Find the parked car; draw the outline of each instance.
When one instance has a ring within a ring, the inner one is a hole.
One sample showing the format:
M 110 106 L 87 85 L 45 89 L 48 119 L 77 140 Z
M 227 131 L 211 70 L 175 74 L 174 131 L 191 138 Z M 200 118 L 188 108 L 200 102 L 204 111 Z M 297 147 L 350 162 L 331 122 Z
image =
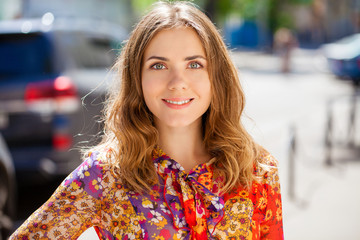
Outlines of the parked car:
M 331 72 L 340 78 L 346 78 L 351 79 L 358 84 L 360 80 L 360 33 L 343 38 L 337 41 L 329 44 L 325 44 L 322 49 L 323 49 L 324 54 L 328 61 Z
M 16 185 L 15 172 L 11 156 L 8 150 L 3 138 L 0 133 L 0 240 L 5 239 L 9 236 L 13 229 L 13 222 L 15 218 L 16 194 Z M 0 123 L 0 129 L 1 127 L 1 121 Z
M 13 158 L 18 179 L 27 181 L 31 180 L 55 177 L 68 174 L 72 170 L 80 163 L 81 159 L 79 151 L 75 150 L 81 142 L 90 140 L 102 130 L 97 121 L 101 111 L 106 88 L 106 76 L 109 76 L 109 69 L 117 56 L 120 45 L 127 35 L 126 31 L 119 26 L 103 22 L 71 19 L 57 19 L 48 12 L 42 19 L 23 19 L 0 22 L 0 112 L 2 112 L 0 119 L 4 127 L 0 130 L 8 145 Z

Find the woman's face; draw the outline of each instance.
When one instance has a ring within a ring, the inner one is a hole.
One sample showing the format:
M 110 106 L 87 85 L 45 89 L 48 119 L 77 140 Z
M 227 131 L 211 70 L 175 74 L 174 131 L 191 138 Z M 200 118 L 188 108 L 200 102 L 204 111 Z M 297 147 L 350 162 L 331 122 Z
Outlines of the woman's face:
M 147 47 L 143 56 L 142 77 L 142 87 L 145 101 L 148 108 L 153 113 L 156 126 L 165 125 L 169 127 L 182 127 L 201 123 L 201 117 L 209 107 L 211 99 L 211 86 L 208 73 L 206 56 L 200 39 L 195 30 L 191 28 L 181 27 L 179 28 L 169 29 L 163 30 L 156 34 Z

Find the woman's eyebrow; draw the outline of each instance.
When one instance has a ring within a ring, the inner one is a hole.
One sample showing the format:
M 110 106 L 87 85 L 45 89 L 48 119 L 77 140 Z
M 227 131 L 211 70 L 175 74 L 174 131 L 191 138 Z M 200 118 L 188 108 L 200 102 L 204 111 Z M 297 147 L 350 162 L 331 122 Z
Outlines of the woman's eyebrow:
M 164 57 L 156 56 L 152 56 L 150 57 L 145 61 L 148 61 L 152 59 L 154 59 L 164 61 L 169 61 L 169 59 Z
M 192 56 L 189 56 L 183 59 L 186 61 L 188 61 L 200 58 L 206 60 L 206 58 L 201 55 L 196 55 Z M 148 61 L 154 59 L 164 61 L 169 61 L 169 59 L 165 57 L 157 56 L 153 56 L 149 57 L 146 61 Z
M 193 55 L 195 56 L 190 56 L 185 58 L 184 60 L 187 61 L 196 59 L 200 58 L 206 60 L 206 58 L 201 55 Z

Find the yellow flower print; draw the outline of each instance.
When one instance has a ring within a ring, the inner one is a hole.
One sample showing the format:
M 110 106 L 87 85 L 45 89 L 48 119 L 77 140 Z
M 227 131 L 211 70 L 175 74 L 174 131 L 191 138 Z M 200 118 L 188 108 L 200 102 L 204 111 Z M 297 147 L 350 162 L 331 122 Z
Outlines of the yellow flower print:
M 260 234 L 260 225 L 258 221 L 254 220 L 252 221 L 251 222 L 251 230 L 250 232 L 255 236 L 253 236 L 254 238 L 254 239 L 258 239 L 258 235 Z M 249 238 L 249 239 L 253 239 L 253 238 Z
M 150 193 L 150 195 L 156 199 L 158 199 L 160 196 L 160 192 L 155 190 L 151 190 Z
M 182 208 L 179 203 L 175 202 L 175 207 L 178 212 L 180 209 L 182 209 Z
M 282 219 L 282 209 L 280 208 L 278 208 L 276 212 L 276 219 L 277 221 L 281 221 Z
M 90 205 L 86 202 L 80 202 L 81 209 L 82 208 L 88 208 L 89 206 Z
M 262 192 L 262 196 L 265 198 L 267 198 L 267 193 L 266 189 L 263 189 Z
M 113 226 L 115 227 L 119 227 L 121 229 L 125 229 L 129 228 L 130 218 L 125 216 L 121 216 L 116 219 L 118 223 L 117 226 L 114 220 L 113 222 Z
M 46 215 L 44 215 L 41 217 L 42 221 L 45 221 L 48 217 L 47 213 Z
M 73 181 L 70 185 L 71 188 L 75 190 L 79 189 L 80 187 L 79 183 L 78 183 L 75 181 Z
M 62 207 L 63 206 L 65 205 L 67 201 L 63 200 L 62 200 L 58 202 L 58 205 Z
M 116 207 L 114 207 L 113 214 L 114 212 L 114 216 L 118 216 L 120 213 L 120 209 Z
M 99 179 L 93 179 L 91 182 L 92 185 L 95 190 L 103 189 L 102 188 L 102 186 L 100 184 L 101 179 L 97 178 Z
M 157 229 L 163 229 L 168 222 L 167 223 L 167 219 L 162 216 L 162 219 L 157 223 L 154 224 L 159 228 Z
M 167 220 L 162 216 L 158 213 L 154 211 L 151 210 L 152 215 L 153 213 L 153 218 L 150 220 L 152 225 L 153 224 L 155 225 L 159 228 L 157 229 L 163 229 L 166 224 L 167 224 Z
M 146 197 L 144 200 L 143 198 L 142 205 L 144 208 L 149 208 L 153 209 L 154 207 L 153 203 L 148 199 Z
M 274 189 L 275 188 L 271 187 L 269 189 L 270 192 L 269 193 L 270 195 L 274 195 L 275 193 Z
M 76 220 L 74 220 L 70 223 L 75 226 L 79 224 L 80 223 Z
M 103 202 L 103 204 L 101 204 L 101 210 L 106 213 L 113 213 L 114 211 L 113 212 L 114 205 L 111 203 L 113 202 L 107 199 L 104 199 Z
M 180 234 L 175 234 L 177 235 L 174 235 L 173 239 L 174 237 L 174 240 L 181 240 L 182 239 Z
M 281 201 L 277 198 L 275 202 L 276 207 L 279 208 L 281 205 Z
M 263 225 L 260 227 L 260 231 L 263 233 L 265 233 L 269 232 L 270 228 L 268 225 Z
M 68 218 L 74 214 L 76 213 L 73 213 L 77 210 L 76 209 L 73 205 L 67 204 L 68 205 L 64 205 L 60 211 L 61 212 L 61 216 L 65 217 L 63 218 Z
M 122 200 L 120 204 L 119 204 L 122 208 L 123 212 L 120 214 L 124 214 L 128 215 L 132 214 L 134 210 L 131 204 L 128 204 L 130 203 L 124 200 L 123 202 Z
M 241 225 L 237 223 L 239 222 L 233 222 L 229 224 L 229 229 L 230 227 L 231 232 L 235 232 L 240 226 Z
M 258 182 L 254 182 L 253 185 L 253 194 L 257 194 L 259 191 L 259 187 L 261 186 Z
M 156 240 L 164 240 L 166 239 L 162 236 L 158 236 L 157 234 L 153 234 L 152 238 Z
M 280 193 L 280 183 L 278 182 L 276 182 L 276 185 L 275 183 L 273 189 L 274 189 L 276 193 Z
M 53 233 L 54 238 L 55 237 L 59 237 L 61 234 L 61 232 L 57 230 L 56 229 Z
M 146 220 L 146 216 L 145 218 L 144 213 L 142 213 L 138 215 L 138 220 L 141 222 Z
M 263 210 L 267 205 L 267 199 L 263 197 L 262 196 L 259 200 L 258 204 L 259 208 Z
M 105 183 L 109 183 L 109 178 L 110 177 L 106 176 L 103 178 L 103 182 Z
M 266 221 L 270 220 L 270 219 L 272 216 L 272 211 L 273 210 L 269 209 L 266 211 L 265 220 Z
M 239 192 L 239 196 L 243 198 L 247 198 L 249 195 L 249 193 L 247 191 L 243 190 Z
M 251 221 L 251 226 L 254 231 L 257 227 L 256 222 L 257 221 Z
M 161 169 L 165 169 L 168 168 L 171 164 L 171 162 L 169 161 L 162 161 L 160 164 L 160 166 L 163 168 Z
M 206 231 L 207 224 L 206 223 L 206 219 L 202 218 L 198 218 L 197 220 L 197 224 L 194 228 L 195 231 L 200 234 L 201 233 L 205 231 Z

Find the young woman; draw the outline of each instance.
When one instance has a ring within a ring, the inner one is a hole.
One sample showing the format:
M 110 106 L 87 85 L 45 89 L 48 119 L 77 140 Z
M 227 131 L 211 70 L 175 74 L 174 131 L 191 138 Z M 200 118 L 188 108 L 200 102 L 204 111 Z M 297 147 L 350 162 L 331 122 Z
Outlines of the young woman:
M 244 95 L 240 86 L 237 73 L 219 33 L 209 19 L 192 4 L 183 2 L 160 3 L 140 21 L 131 34 L 116 65 L 119 72 L 120 85 L 112 87 L 105 113 L 105 129 L 102 143 L 92 149 L 84 163 L 68 176 L 48 201 L 38 210 L 12 235 L 11 239 L 75 239 L 88 228 L 93 226 L 101 239 L 283 239 L 281 200 L 278 173 L 275 159 L 255 143 L 243 127 L 240 120 L 244 105 Z

